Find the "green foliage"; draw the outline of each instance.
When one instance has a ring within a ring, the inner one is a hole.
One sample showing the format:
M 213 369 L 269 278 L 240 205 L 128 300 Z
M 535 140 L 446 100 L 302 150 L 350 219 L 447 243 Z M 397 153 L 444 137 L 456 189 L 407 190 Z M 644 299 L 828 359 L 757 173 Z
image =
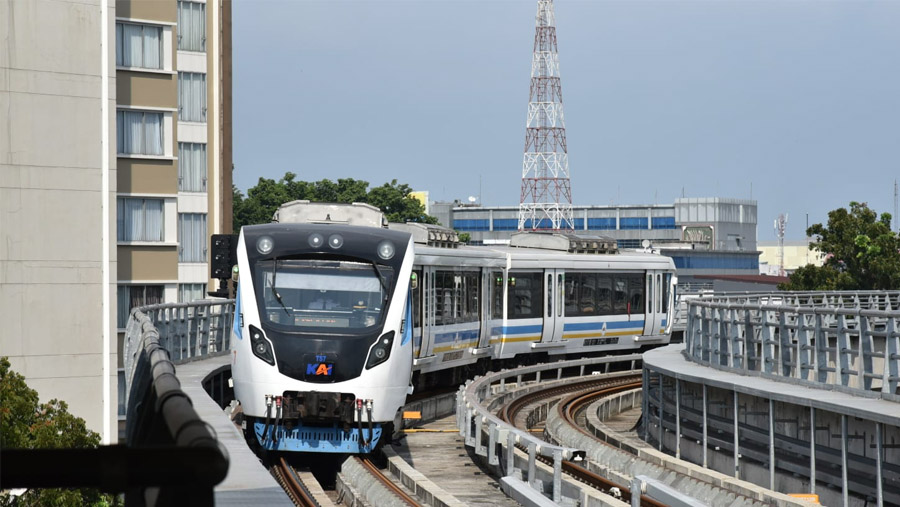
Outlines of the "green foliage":
M 458 238 L 461 243 L 468 243 L 471 239 L 471 238 L 470 234 L 466 232 L 463 232 L 458 234 Z
M 84 420 L 69 413 L 67 405 L 64 401 L 54 399 L 47 403 L 39 404 L 38 393 L 27 386 L 24 377 L 11 369 L 11 364 L 7 357 L 0 357 L 0 439 L 0 449 L 19 448 L 31 449 L 50 448 L 96 448 L 100 441 L 99 435 L 87 428 Z M 88 505 L 110 505 L 119 503 L 116 498 L 90 489 L 71 490 L 61 489 L 41 489 L 28 491 L 15 499 L 5 494 L 0 494 L 0 505 L 32 506 L 45 505 L 63 506 Z
M 289 172 L 278 181 L 261 177 L 255 187 L 249 188 L 246 199 L 237 187 L 233 187 L 234 199 L 233 225 L 235 233 L 244 225 L 268 223 L 281 204 L 295 200 L 308 200 L 314 202 L 329 202 L 342 203 L 361 202 L 371 204 L 381 209 L 390 222 L 404 222 L 409 221 L 436 224 L 438 220 L 425 213 L 424 205 L 409 195 L 412 190 L 407 184 L 398 184 L 397 179 L 369 191 L 369 182 L 347 178 L 340 179 L 336 182 L 326 179 L 316 182 L 297 181 L 295 173 Z
M 780 290 L 881 290 L 900 289 L 900 235 L 890 230 L 891 214 L 883 213 L 879 216 L 864 203 L 850 202 L 850 209 L 840 208 L 829 212 L 827 227 L 817 223 L 807 229 L 807 235 L 816 239 L 810 245 L 810 249 L 826 254 L 825 264 L 820 267 L 810 265 L 802 267 L 795 272 L 788 283 L 778 285 Z

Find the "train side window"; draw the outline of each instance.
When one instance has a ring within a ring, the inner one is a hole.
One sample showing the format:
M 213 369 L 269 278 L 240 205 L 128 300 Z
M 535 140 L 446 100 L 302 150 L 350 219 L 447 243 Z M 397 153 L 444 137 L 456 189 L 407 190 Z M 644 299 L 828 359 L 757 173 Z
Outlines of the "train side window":
M 532 273 L 510 272 L 507 283 L 509 294 L 507 319 L 541 318 L 542 314 L 543 288 L 543 278 L 542 273 Z
M 561 274 L 557 274 L 557 314 L 560 318 L 563 314 L 563 310 L 564 306 L 563 304 L 564 290 L 564 276 Z
M 466 272 L 463 276 L 465 289 L 464 294 L 466 305 L 466 312 L 464 318 L 464 322 L 475 322 L 480 320 L 480 312 L 479 283 L 480 277 L 478 272 Z
M 662 313 L 667 313 L 669 306 L 669 299 L 671 279 L 672 276 L 671 273 L 667 273 L 663 276 L 662 293 Z
M 630 309 L 632 314 L 637 313 L 644 313 L 644 304 L 643 300 L 644 296 L 644 289 L 642 281 L 642 276 L 638 274 L 639 275 L 632 275 L 628 277 L 629 295 Z
M 612 275 L 600 274 L 599 273 L 595 275 L 597 291 L 597 315 L 609 315 L 613 313 L 612 308 L 612 290 L 614 281 Z
M 423 289 L 421 285 L 418 285 L 411 290 L 412 294 L 412 324 L 414 328 L 420 328 L 422 324 L 422 291 Z M 416 270 L 414 273 L 417 280 L 423 280 L 422 274 L 422 270 Z
M 613 309 L 615 314 L 623 314 L 627 313 L 627 280 L 620 275 L 614 279 L 614 305 Z
M 492 319 L 503 319 L 503 297 L 504 293 L 503 274 L 501 271 L 495 271 L 491 273 L 492 285 L 492 293 L 491 316 Z
M 547 318 L 552 317 L 553 307 L 553 299 L 552 295 L 553 285 L 553 275 L 548 273 L 547 278 L 546 290 L 547 302 L 546 306 L 547 308 Z
M 657 299 L 657 313 L 662 313 L 662 309 L 663 301 L 665 297 L 665 293 L 663 291 Z M 656 286 L 658 287 L 658 291 L 662 290 L 662 282 L 661 284 L 662 275 L 657 273 L 656 278 Z

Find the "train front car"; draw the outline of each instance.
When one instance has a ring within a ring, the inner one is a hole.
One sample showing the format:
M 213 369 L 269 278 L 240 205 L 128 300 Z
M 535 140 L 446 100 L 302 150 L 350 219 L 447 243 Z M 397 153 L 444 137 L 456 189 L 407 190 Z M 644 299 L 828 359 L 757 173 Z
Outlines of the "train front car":
M 369 453 L 391 436 L 391 423 L 408 394 L 412 362 L 411 326 L 406 321 L 413 248 L 409 233 L 349 225 L 270 224 L 243 227 L 237 248 L 240 279 L 237 292 L 236 313 L 232 351 L 234 390 L 244 415 L 243 426 L 248 440 L 266 450 L 329 453 Z

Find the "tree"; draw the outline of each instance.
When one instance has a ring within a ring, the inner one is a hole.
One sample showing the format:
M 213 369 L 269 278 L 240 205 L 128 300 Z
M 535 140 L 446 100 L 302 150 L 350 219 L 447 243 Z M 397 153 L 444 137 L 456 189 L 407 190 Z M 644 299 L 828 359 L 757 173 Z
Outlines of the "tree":
M 27 386 L 24 377 L 12 370 L 8 358 L 0 357 L 0 439 L 0 449 L 20 448 L 25 449 L 58 448 L 96 448 L 100 441 L 99 435 L 87 428 L 84 420 L 69 413 L 67 404 L 63 401 L 55 399 L 40 405 L 38 393 Z M 28 506 L 33 505 L 108 505 L 118 502 L 115 498 L 91 489 L 70 490 L 58 489 L 30 490 L 15 499 L 9 496 L 0 494 L 0 505 Z
M 308 200 L 314 202 L 331 202 L 344 203 L 359 202 L 368 203 L 380 208 L 389 221 L 398 222 L 410 221 L 437 224 L 437 219 L 425 213 L 424 205 L 410 196 L 411 188 L 405 184 L 398 184 L 397 179 L 369 191 L 369 182 L 350 178 L 341 178 L 336 182 L 326 179 L 315 182 L 298 181 L 296 173 L 288 172 L 278 181 L 270 179 L 260 178 L 256 186 L 249 188 L 246 199 L 236 187 L 234 187 L 233 231 L 239 231 L 241 226 L 255 224 L 268 223 L 280 205 L 295 200 Z
M 850 209 L 841 208 L 828 212 L 828 225 L 815 224 L 807 229 L 807 235 L 816 238 L 809 248 L 827 255 L 824 265 L 819 267 L 810 265 L 802 267 L 792 274 L 789 282 L 779 285 L 780 290 L 887 290 L 900 288 L 900 235 L 890 230 L 891 214 L 883 213 L 879 216 L 864 203 L 850 202 Z

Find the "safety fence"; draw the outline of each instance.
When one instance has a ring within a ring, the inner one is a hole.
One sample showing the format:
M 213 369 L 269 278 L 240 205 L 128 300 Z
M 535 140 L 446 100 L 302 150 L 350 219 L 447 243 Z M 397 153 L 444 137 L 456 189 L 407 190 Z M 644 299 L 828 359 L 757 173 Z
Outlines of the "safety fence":
M 640 354 L 625 355 L 557 362 L 491 373 L 467 382 L 457 393 L 457 424 L 467 446 L 472 447 L 479 456 L 487 457 L 489 465 L 501 467 L 504 476 L 520 476 L 533 489 L 535 495 L 542 496 L 540 484 L 537 479 L 535 459 L 538 455 L 553 461 L 552 500 L 559 503 L 562 497 L 562 461 L 581 461 L 585 455 L 584 450 L 550 444 L 539 437 L 504 422 L 493 413 L 497 405 L 509 400 L 515 392 L 522 393 L 523 379 L 539 390 L 542 381 L 553 381 L 572 376 L 581 376 L 592 372 L 606 373 L 614 365 L 617 370 L 633 370 L 640 367 Z M 527 468 L 519 468 L 515 459 L 515 446 L 523 448 L 528 454 Z M 515 390 L 509 388 L 514 382 Z
M 739 293 L 723 294 L 689 300 L 685 336 L 685 355 L 691 360 L 712 367 L 780 379 L 790 379 L 863 394 L 870 394 L 897 401 L 900 378 L 900 291 L 868 291 L 864 292 Z
M 211 428 L 198 415 L 176 376 L 172 356 L 184 361 L 227 350 L 233 302 L 200 302 L 187 305 L 163 305 L 132 310 L 127 328 L 125 348 L 127 391 L 126 443 L 92 449 L 3 449 L 2 483 L 4 488 L 94 488 L 113 493 L 125 493 L 126 505 L 190 505 L 211 506 L 215 504 L 214 486 L 224 480 L 229 466 L 228 455 Z

